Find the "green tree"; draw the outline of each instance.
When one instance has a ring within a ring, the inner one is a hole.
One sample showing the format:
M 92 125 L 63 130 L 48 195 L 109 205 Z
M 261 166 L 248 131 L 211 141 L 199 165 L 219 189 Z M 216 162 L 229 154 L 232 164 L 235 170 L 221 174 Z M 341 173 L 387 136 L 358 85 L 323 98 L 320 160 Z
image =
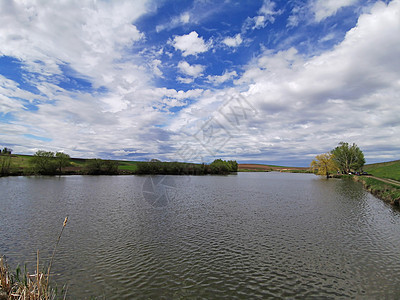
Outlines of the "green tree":
M 58 166 L 56 161 L 54 152 L 46 151 L 42 150 L 38 150 L 33 156 L 31 160 L 31 163 L 35 172 L 44 175 L 51 175 L 55 174 Z
M 70 156 L 67 154 L 62 152 L 58 152 L 55 154 L 57 167 L 60 173 L 62 173 L 62 168 L 70 165 Z
M 86 166 L 85 166 L 87 174 L 92 175 L 109 175 L 118 174 L 118 161 L 105 160 L 99 159 L 90 159 L 86 161 Z
M 314 160 L 311 163 L 311 167 L 316 174 L 319 175 L 326 175 L 327 178 L 329 178 L 329 175 L 337 170 L 337 167 L 334 160 L 334 156 L 333 154 L 328 152 L 329 153 L 324 153 L 316 156 Z
M 105 160 L 104 162 L 103 160 L 103 164 L 102 168 L 105 174 L 113 175 L 114 174 L 118 174 L 118 161 L 109 160 Z
M 0 150 L 0 154 L 7 154 L 11 155 L 12 151 L 12 149 L 5 147 L 4 146 L 3 150 Z
M 365 161 L 364 154 L 356 144 L 350 145 L 344 142 L 340 142 L 338 146 L 330 152 L 333 154 L 333 159 L 335 163 L 341 172 L 347 174 L 353 171 L 360 171 L 364 165 Z
M 238 168 L 238 164 L 237 161 L 231 160 L 230 160 L 226 163 L 228 163 L 230 167 L 230 171 L 233 172 L 237 172 Z
M 85 168 L 88 174 L 91 175 L 98 175 L 102 174 L 102 168 L 103 160 L 101 159 L 90 159 L 86 161 L 86 163 Z
M 221 159 L 215 159 L 210 165 L 210 169 L 212 174 L 226 174 L 230 172 L 233 172 L 234 168 L 234 166 L 232 163 L 225 161 Z

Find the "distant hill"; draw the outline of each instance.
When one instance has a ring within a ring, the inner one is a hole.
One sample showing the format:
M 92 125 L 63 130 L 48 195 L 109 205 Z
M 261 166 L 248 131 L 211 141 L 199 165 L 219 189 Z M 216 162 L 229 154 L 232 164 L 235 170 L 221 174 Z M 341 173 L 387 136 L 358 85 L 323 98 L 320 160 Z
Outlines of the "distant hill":
M 396 161 L 385 162 L 381 163 L 369 164 L 364 166 L 364 171 L 368 172 L 368 173 L 377 177 L 383 178 L 387 178 L 396 180 L 400 181 L 400 160 L 396 160 Z

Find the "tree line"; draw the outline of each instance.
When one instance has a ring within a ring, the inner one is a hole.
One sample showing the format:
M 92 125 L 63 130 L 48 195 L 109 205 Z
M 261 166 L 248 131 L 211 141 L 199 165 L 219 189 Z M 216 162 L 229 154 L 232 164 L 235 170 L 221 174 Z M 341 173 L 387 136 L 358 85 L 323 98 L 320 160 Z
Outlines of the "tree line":
M 324 175 L 328 178 L 333 173 L 348 174 L 352 172 L 362 172 L 362 169 L 365 163 L 365 159 L 363 153 L 358 146 L 354 143 L 351 145 L 345 142 L 340 142 L 338 146 L 329 152 L 318 155 L 315 158 L 311 163 L 311 167 L 316 174 L 320 175 Z
M 30 161 L 33 167 L 34 172 L 43 175 L 53 175 L 57 173 L 61 174 L 63 168 L 70 165 L 70 157 L 68 154 L 61 152 L 57 152 L 55 153 L 50 151 L 38 150 L 33 156 L 33 157 Z
M 212 163 L 208 165 L 204 163 L 200 164 L 187 163 L 177 162 L 162 162 L 157 160 L 153 160 L 149 162 L 138 162 L 138 167 L 137 174 L 149 174 L 172 175 L 194 175 L 217 174 L 228 174 L 231 172 L 237 172 L 238 168 L 238 164 L 235 160 L 230 160 L 226 161 L 221 159 L 215 159 Z
M 210 164 L 200 164 L 176 162 L 164 162 L 154 159 L 149 162 L 136 162 L 137 171 L 127 171 L 119 170 L 119 162 L 115 160 L 91 159 L 83 159 L 81 164 L 75 162 L 71 165 L 71 159 L 69 155 L 63 152 L 56 152 L 41 150 L 36 151 L 34 155 L 28 160 L 27 166 L 22 170 L 17 170 L 18 167 L 13 168 L 11 149 L 5 148 L 0 151 L 0 176 L 14 175 L 19 174 L 34 175 L 32 174 L 43 175 L 78 174 L 99 175 L 137 174 L 194 175 L 217 174 L 227 174 L 231 172 L 237 172 L 238 168 L 238 163 L 232 159 L 227 161 L 220 159 L 216 159 Z M 14 155 L 16 160 L 18 156 Z
M 61 152 L 57 152 L 55 153 L 50 151 L 38 150 L 33 156 L 30 162 L 33 168 L 34 174 L 46 175 L 50 175 L 63 174 L 63 168 L 71 166 L 70 156 L 68 154 Z M 118 174 L 118 161 L 97 159 L 89 159 L 85 160 L 85 163 L 81 172 L 82 174 L 95 175 L 111 175 Z

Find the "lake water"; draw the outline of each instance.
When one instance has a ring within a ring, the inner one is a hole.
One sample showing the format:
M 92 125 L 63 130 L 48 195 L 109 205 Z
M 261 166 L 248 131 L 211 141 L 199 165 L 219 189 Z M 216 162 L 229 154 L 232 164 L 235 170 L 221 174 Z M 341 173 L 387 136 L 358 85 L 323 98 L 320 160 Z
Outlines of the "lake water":
M 5 254 L 10 265 L 27 262 L 29 267 L 34 265 L 37 248 L 43 261 L 49 260 L 65 216 L 69 216 L 53 265 L 54 276 L 52 280 L 61 285 L 68 283 L 68 299 L 84 299 L 93 296 L 99 299 L 119 299 L 252 298 L 400 298 L 400 213 L 363 190 L 360 184 L 347 180 L 325 179 L 309 174 L 243 173 L 226 176 L 102 176 L 18 177 L 0 178 L 0 253 Z

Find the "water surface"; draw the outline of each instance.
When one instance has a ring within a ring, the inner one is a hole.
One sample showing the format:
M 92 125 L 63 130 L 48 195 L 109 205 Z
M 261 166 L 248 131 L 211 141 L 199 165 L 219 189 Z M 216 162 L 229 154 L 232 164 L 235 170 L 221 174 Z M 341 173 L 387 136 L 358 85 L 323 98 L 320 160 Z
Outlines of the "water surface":
M 44 261 L 50 257 L 65 216 L 70 217 L 60 243 L 54 264 L 54 280 L 60 284 L 67 283 L 69 299 L 82 299 L 94 296 L 101 299 L 156 298 L 174 299 L 189 298 L 311 298 L 400 298 L 400 262 L 398 258 L 400 246 L 400 213 L 363 190 L 360 184 L 351 181 L 331 179 L 327 180 L 308 174 L 273 173 L 243 173 L 227 176 L 168 176 L 166 185 L 157 191 L 157 195 L 167 194 L 167 206 L 155 207 L 143 191 L 148 190 L 149 176 L 98 176 L 18 177 L 0 178 L 0 253 L 6 254 L 11 265 L 24 262 L 32 265 L 38 248 Z M 152 177 L 153 182 L 158 182 L 163 177 Z

